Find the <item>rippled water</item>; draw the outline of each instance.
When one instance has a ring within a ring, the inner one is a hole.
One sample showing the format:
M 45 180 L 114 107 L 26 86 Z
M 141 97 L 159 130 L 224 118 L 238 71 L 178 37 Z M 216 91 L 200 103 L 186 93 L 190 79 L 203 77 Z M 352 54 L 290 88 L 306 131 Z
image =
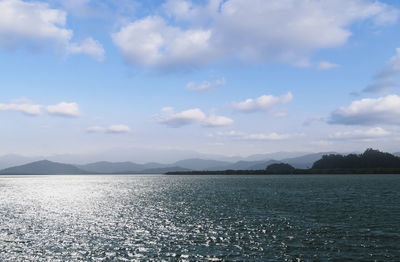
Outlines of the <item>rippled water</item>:
M 88 261 L 177 260 L 198 261 L 207 260 L 222 261 L 400 261 L 400 176 L 383 175 L 355 176 L 221 176 L 136 176 L 110 175 L 106 176 L 62 176 L 0 177 L 0 261 L 70 261 L 81 260 Z

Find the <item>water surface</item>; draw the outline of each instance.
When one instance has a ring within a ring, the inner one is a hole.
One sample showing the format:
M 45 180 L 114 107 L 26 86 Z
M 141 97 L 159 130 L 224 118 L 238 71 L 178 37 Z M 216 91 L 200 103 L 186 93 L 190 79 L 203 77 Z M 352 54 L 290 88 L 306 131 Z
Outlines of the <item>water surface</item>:
M 97 175 L 90 176 L 0 176 L 0 261 L 88 261 L 140 261 L 144 260 L 229 261 L 400 261 L 400 176 L 388 175 L 358 175 L 234 176 Z

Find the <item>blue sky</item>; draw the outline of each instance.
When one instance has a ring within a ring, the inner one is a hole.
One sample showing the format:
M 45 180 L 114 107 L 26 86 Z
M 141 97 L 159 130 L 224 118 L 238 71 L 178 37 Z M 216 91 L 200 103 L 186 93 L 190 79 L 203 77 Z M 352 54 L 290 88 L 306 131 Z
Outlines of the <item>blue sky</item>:
M 340 152 L 359 151 L 372 147 L 393 152 L 400 151 L 400 95 L 398 89 L 400 70 L 400 44 L 399 25 L 400 5 L 399 1 L 339 0 L 287 0 L 283 1 L 255 0 L 229 0 L 191 1 L 180 0 L 122 1 L 60 0 L 38 1 L 0 0 L 0 118 L 2 122 L 0 154 L 18 153 L 26 155 L 83 154 L 117 149 L 176 150 L 187 150 L 210 154 L 245 155 L 281 151 L 336 151 Z

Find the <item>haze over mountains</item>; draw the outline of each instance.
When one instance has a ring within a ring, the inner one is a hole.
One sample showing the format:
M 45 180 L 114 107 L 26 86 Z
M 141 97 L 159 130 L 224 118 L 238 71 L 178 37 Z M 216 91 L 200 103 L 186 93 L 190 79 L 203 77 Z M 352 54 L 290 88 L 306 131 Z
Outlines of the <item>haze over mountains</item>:
M 16 163 L 15 166 L 4 168 L 0 171 L 0 174 L 85 174 L 92 173 L 96 174 L 101 173 L 105 174 L 140 173 L 162 173 L 176 171 L 189 171 L 218 170 L 226 170 L 230 169 L 237 170 L 256 170 L 265 169 L 268 165 L 282 162 L 287 163 L 297 168 L 306 168 L 311 167 L 316 160 L 320 159 L 322 155 L 332 153 L 329 152 L 310 154 L 289 158 L 277 160 L 273 159 L 255 160 L 247 160 L 250 159 L 259 159 L 264 155 L 250 156 L 238 161 L 228 161 L 208 159 L 194 158 L 181 160 L 168 164 L 159 163 L 153 162 L 142 164 L 135 163 L 130 161 L 118 162 L 102 161 L 85 164 L 67 164 L 46 160 L 38 160 L 34 158 L 22 157 L 14 155 L 8 155 L 4 157 L 0 157 L 0 162 L 4 165 L 7 163 Z M 267 156 L 272 154 L 266 154 Z
M 296 168 L 303 169 L 312 167 L 313 163 L 318 160 L 324 155 L 331 154 L 335 154 L 335 152 L 323 152 L 310 154 L 306 154 L 295 157 L 281 158 L 279 157 L 291 155 L 299 155 L 299 153 L 278 152 L 271 154 L 262 154 L 245 157 L 226 157 L 230 160 L 221 160 L 202 158 L 190 158 L 169 163 L 163 163 L 151 162 L 142 164 L 129 161 L 118 162 L 106 161 L 99 161 L 86 164 L 67 164 L 61 161 L 54 161 L 54 158 L 59 158 L 61 156 L 49 157 L 49 161 L 39 157 L 25 157 L 17 155 L 7 155 L 0 158 L 0 174 L 101 174 L 132 174 L 137 173 L 150 174 L 181 171 L 210 171 L 233 170 L 261 170 L 274 163 L 286 163 Z M 393 155 L 400 156 L 400 152 Z M 271 156 L 276 156 L 276 159 L 272 159 Z
M 199 153 L 194 151 L 174 150 L 156 150 L 134 149 L 116 149 L 105 152 L 82 154 L 64 154 L 40 156 L 24 156 L 16 154 L 9 154 L 0 156 L 0 170 L 3 169 L 14 166 L 26 164 L 32 162 L 46 159 L 54 162 L 71 163 L 81 165 L 103 161 L 112 162 L 131 162 L 143 164 L 144 163 L 154 162 L 156 166 L 149 166 L 149 168 L 156 168 L 158 163 L 163 163 L 163 165 L 187 159 L 209 159 L 230 162 L 234 162 L 242 160 L 247 161 L 253 161 L 271 159 L 279 160 L 291 157 L 295 157 L 308 154 L 304 152 L 282 152 L 252 155 L 244 157 L 240 156 L 230 156 L 207 154 Z
M 78 168 L 73 165 L 53 162 L 46 160 L 38 161 L 23 165 L 14 167 L 11 167 L 0 171 L 0 174 L 7 174 L 28 175 L 32 175 L 41 174 L 45 175 L 56 174 L 87 174 L 88 172 Z

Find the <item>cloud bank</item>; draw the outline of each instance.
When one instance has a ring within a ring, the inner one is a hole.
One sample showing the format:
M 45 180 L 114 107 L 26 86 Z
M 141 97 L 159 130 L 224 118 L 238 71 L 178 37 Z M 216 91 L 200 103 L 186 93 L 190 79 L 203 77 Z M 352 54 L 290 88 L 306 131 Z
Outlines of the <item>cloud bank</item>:
M 46 107 L 46 111 L 50 114 L 58 116 L 69 117 L 77 117 L 81 114 L 78 104 L 73 102 L 72 103 L 62 102 L 56 105 L 51 105 Z
M 196 4 L 191 1 L 181 0 L 169 0 L 164 6 L 164 12 L 167 16 L 157 15 L 151 15 L 134 21 L 121 27 L 112 37 L 115 44 L 120 50 L 127 63 L 143 66 L 161 68 L 194 68 L 209 65 L 220 61 L 235 60 L 247 63 L 259 63 L 278 62 L 301 66 L 309 66 L 309 55 L 318 50 L 342 46 L 347 42 L 352 33 L 350 29 L 354 23 L 362 21 L 370 21 L 376 26 L 382 26 L 395 23 L 398 17 L 398 10 L 382 2 L 369 0 L 288 0 L 284 1 L 266 0 L 210 0 L 202 5 Z M 330 67 L 326 63 L 323 68 Z
M 330 136 L 330 139 L 337 140 L 350 140 L 369 139 L 380 138 L 388 136 L 392 134 L 388 131 L 380 127 L 375 127 L 365 130 L 356 130 L 340 132 L 336 132 L 336 133 Z
M 329 118 L 328 123 L 334 124 L 353 125 L 375 125 L 384 124 L 395 125 L 400 124 L 400 97 L 397 95 L 389 95 L 384 97 L 374 98 L 367 98 L 355 101 L 353 101 L 350 105 L 346 107 L 342 107 L 334 111 Z
M 49 45 L 57 49 L 65 50 L 67 53 L 76 54 L 86 54 L 100 61 L 104 54 L 104 50 L 101 44 L 89 37 L 80 44 L 71 42 L 74 32 L 66 27 L 66 20 L 67 14 L 63 10 L 51 8 L 47 3 L 32 1 L 26 2 L 18 0 L 0 0 L 0 48 L 11 50 L 23 47 L 29 50 L 39 50 Z

